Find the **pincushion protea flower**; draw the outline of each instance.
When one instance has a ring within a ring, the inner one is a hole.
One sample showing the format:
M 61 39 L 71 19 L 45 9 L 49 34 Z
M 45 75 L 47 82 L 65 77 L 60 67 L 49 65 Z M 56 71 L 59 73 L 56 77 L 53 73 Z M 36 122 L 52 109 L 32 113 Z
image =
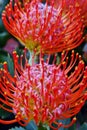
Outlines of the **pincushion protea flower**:
M 84 23 L 86 27 L 87 25 L 87 0 L 65 0 L 66 3 L 65 6 L 67 5 L 68 8 L 69 5 L 73 6 L 71 5 L 77 6 L 81 9 L 81 13 L 80 11 L 82 17 L 84 18 Z
M 87 0 L 77 0 L 77 2 L 81 9 L 81 14 L 84 19 L 85 26 L 87 27 Z
M 61 60 L 60 64 L 57 65 L 55 64 L 56 60 L 56 54 L 52 63 L 53 64 L 49 64 L 50 58 L 50 54 L 48 57 L 45 62 L 42 55 L 41 57 L 40 55 L 40 62 L 37 64 L 32 63 L 32 66 L 29 65 L 27 59 L 25 61 L 25 65 L 22 65 L 22 58 L 24 57 L 19 58 L 16 53 L 16 52 L 13 53 L 14 65 L 15 74 L 14 77 L 11 76 L 7 68 L 7 64 L 5 62 L 3 66 L 3 69 L 0 70 L 0 93 L 2 96 L 2 98 L 0 98 L 0 106 L 1 108 L 6 110 L 6 111 L 14 113 L 15 117 L 15 119 L 13 120 L 7 121 L 0 119 L 0 123 L 7 124 L 18 122 L 22 125 L 26 125 L 30 120 L 35 120 L 38 126 L 40 122 L 48 124 L 49 126 L 53 128 L 52 123 L 56 124 L 58 128 L 57 129 L 61 127 L 65 127 L 65 128 L 70 126 L 75 122 L 76 118 L 73 118 L 70 124 L 66 125 L 57 122 L 58 120 L 63 119 L 69 118 L 76 115 L 80 110 L 84 104 L 87 97 L 86 90 L 85 90 L 87 86 L 87 66 L 85 69 L 83 61 L 81 60 L 81 56 L 78 55 L 78 52 L 76 55 L 73 50 L 71 56 L 71 58 L 67 57 L 67 53 L 63 52 L 61 56 Z M 6 107 L 5 105 L 3 106 L 2 104 L 6 104 Z M 76 64 L 77 66 L 74 65 Z
M 2 19 L 5 26 L 7 30 L 31 51 L 35 49 L 38 53 L 39 52 L 41 48 L 43 52 L 47 53 L 51 53 L 60 52 L 63 50 L 68 50 L 76 47 L 80 45 L 82 42 L 84 38 L 82 38 L 83 31 L 84 27 L 83 24 L 83 20 L 80 14 L 80 10 L 79 7 L 71 6 L 69 6 L 68 10 L 65 10 L 64 8 L 65 0 L 63 0 L 55 6 L 55 0 L 52 0 L 49 2 L 46 0 L 45 4 L 42 3 L 41 0 L 24 0 L 22 4 L 19 0 L 15 0 L 14 5 L 12 0 L 10 0 L 10 2 L 6 7 L 2 14 Z

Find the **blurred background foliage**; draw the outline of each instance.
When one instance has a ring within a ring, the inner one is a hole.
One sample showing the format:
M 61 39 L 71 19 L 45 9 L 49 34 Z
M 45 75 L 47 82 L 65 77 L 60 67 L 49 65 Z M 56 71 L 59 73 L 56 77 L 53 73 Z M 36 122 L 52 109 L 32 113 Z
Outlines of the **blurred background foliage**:
M 3 67 L 3 63 L 6 61 L 8 64 L 8 68 L 12 76 L 14 73 L 14 67 L 12 57 L 12 53 L 15 49 L 17 51 L 18 55 L 20 55 L 24 52 L 22 51 L 24 47 L 13 37 L 7 32 L 2 22 L 2 11 L 4 10 L 5 6 L 9 1 L 10 0 L 0 0 L 0 68 Z M 85 104 L 79 113 L 78 112 L 77 118 L 77 122 L 71 127 L 67 129 L 61 128 L 58 130 L 87 130 L 87 101 Z M 0 130 L 4 130 L 2 129 L 9 130 L 50 130 L 50 128 L 49 127 L 45 125 L 46 126 L 41 126 L 41 128 L 37 128 L 37 127 L 34 121 L 31 121 L 27 126 L 23 128 L 24 127 L 22 127 L 17 123 L 16 123 L 12 125 L 1 125 L 0 123 Z M 75 51 L 80 53 L 81 54 L 83 59 L 86 65 L 87 63 L 87 44 L 86 39 L 83 44 L 82 44 L 78 47 L 75 49 Z M 9 113 L 5 111 L 0 108 L 0 118 L 3 119 L 10 119 L 14 118 L 14 115 L 11 113 Z M 70 121 L 70 119 L 63 121 L 63 123 L 69 123 Z M 87 29 L 86 28 L 84 33 L 87 33 Z M 1 95 L 0 97 L 1 99 Z

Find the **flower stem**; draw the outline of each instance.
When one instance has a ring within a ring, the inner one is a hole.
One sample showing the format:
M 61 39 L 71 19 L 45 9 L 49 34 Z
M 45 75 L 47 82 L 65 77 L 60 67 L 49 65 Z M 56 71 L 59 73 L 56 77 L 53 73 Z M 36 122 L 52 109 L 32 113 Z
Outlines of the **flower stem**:
M 37 55 L 32 51 L 28 52 L 30 53 L 29 64 L 32 65 L 38 63 L 38 55 Z

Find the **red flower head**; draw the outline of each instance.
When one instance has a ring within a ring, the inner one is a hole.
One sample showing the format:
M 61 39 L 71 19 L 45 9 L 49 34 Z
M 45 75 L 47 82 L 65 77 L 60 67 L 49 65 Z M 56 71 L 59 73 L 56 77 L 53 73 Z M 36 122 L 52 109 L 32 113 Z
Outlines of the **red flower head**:
M 69 5 L 73 6 L 72 5 L 79 7 L 81 11 L 80 10 L 81 15 L 84 19 L 84 21 L 83 21 L 86 27 L 87 25 L 87 0 L 65 0 L 66 4 L 64 5 L 68 7 Z
M 87 27 L 87 0 L 77 0 L 77 2 L 81 10 L 81 14 L 84 19 L 84 22 Z
M 55 4 L 55 0 L 52 0 L 49 2 L 46 0 L 45 4 L 40 0 L 24 0 L 23 3 L 19 2 L 19 0 L 15 0 L 14 5 L 12 0 L 10 0 L 10 2 L 6 7 L 2 14 L 2 19 L 5 26 L 7 30 L 31 51 L 35 49 L 38 53 L 40 50 L 40 48 L 43 52 L 48 53 L 60 52 L 63 50 L 68 50 L 74 48 L 78 46 L 82 43 L 83 39 L 82 37 L 83 33 L 84 26 L 83 25 L 83 20 L 80 14 L 80 8 L 78 7 L 73 6 L 69 6 L 68 10 L 65 10 L 64 8 L 65 0 L 62 0 L 62 2 L 56 4 L 56 7 Z
M 8 121 L 2 120 L 0 118 L 0 123 L 7 124 L 13 123 L 14 122 L 18 122 L 22 125 L 26 125 L 30 120 L 35 120 L 38 126 L 40 122 L 45 123 L 46 123 L 53 128 L 52 123 L 54 123 L 58 126 L 57 130 L 60 127 L 68 127 L 74 123 L 76 119 L 74 117 L 72 120 L 70 124 L 69 125 L 65 125 L 57 122 L 58 120 L 63 119 L 69 118 L 76 115 L 80 110 L 84 104 L 84 103 L 86 99 L 87 95 L 85 90 L 87 86 L 87 68 L 84 68 L 84 64 L 79 55 L 74 53 L 74 51 L 73 50 L 70 58 L 67 57 L 67 53 L 62 52 L 60 64 L 57 65 L 55 64 L 56 60 L 56 54 L 52 63 L 53 64 L 49 64 L 50 59 L 49 55 L 46 61 L 44 61 L 42 56 L 40 56 L 40 62 L 37 64 L 32 64 L 32 66 L 31 67 L 28 63 L 26 59 L 25 61 L 25 65 L 22 65 L 22 58 L 19 59 L 15 51 L 13 54 L 14 64 L 15 69 L 15 73 L 14 77 L 11 76 L 7 69 L 7 65 L 8 64 L 4 63 L 4 68 L 0 70 L 0 94 L 1 94 L 3 98 L 0 98 L 0 107 L 6 110 L 15 114 L 15 119 L 13 120 Z M 6 104 L 6 106 L 4 105 L 3 107 L 2 103 Z M 76 64 L 77 66 L 74 65 Z

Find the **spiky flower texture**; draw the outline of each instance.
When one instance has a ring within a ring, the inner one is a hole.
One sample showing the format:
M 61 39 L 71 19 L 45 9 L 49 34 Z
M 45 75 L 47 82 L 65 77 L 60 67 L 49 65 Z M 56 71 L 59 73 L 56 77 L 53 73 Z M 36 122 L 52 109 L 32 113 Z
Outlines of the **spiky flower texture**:
M 64 50 L 69 50 L 74 48 L 78 46 L 82 43 L 83 39 L 82 37 L 83 33 L 84 26 L 83 23 L 83 19 L 81 15 L 80 8 L 77 6 L 71 5 L 73 6 L 69 6 L 68 10 L 66 9 L 65 8 L 65 0 L 61 0 L 61 2 L 59 3 L 57 2 L 55 7 L 55 0 L 50 0 L 50 2 L 47 0 L 46 0 L 45 4 L 40 0 L 24 0 L 22 4 L 20 1 L 21 0 L 14 0 L 14 5 L 12 0 L 10 0 L 10 2 L 6 7 L 2 14 L 2 19 L 5 26 L 9 33 L 10 33 L 15 37 L 31 51 L 35 50 L 33 49 L 37 50 L 37 53 L 41 51 L 40 50 L 41 48 L 44 53 L 51 53 L 60 52 Z
M 66 128 L 72 125 L 76 120 L 76 118 L 73 118 L 70 124 L 66 125 L 62 124 L 63 123 L 58 123 L 58 120 L 62 119 L 66 119 L 76 115 L 80 110 L 84 104 L 87 97 L 86 90 L 85 90 L 87 86 L 87 68 L 84 67 L 84 63 L 81 59 L 81 56 L 78 55 L 78 52 L 76 55 L 72 50 L 71 57 L 67 57 L 67 53 L 62 52 L 61 57 L 60 64 L 56 65 L 56 54 L 54 57 L 53 61 L 49 65 L 50 58 L 50 54 L 44 62 L 44 60 L 42 54 L 40 54 L 39 63 L 37 64 L 33 63 L 32 66 L 29 65 L 27 59 L 25 59 L 25 64 L 22 65 L 22 58 L 24 59 L 23 57 L 18 58 L 18 56 L 15 51 L 13 54 L 14 64 L 15 69 L 14 67 L 15 74 L 13 78 L 8 71 L 6 62 L 3 66 L 4 68 L 0 70 L 0 94 L 1 94 L 3 98 L 0 98 L 0 107 L 10 112 L 14 113 L 16 119 L 8 121 L 2 120 L 0 118 L 0 123 L 7 124 L 18 122 L 23 126 L 27 124 L 31 120 L 35 120 L 38 126 L 41 121 L 43 124 L 47 124 L 52 128 L 54 128 L 52 124 L 53 123 L 57 125 L 57 129 L 61 127 L 65 127 Z M 4 105 L 2 104 L 6 104 L 6 106 Z M 77 66 L 74 65 L 77 64 Z
M 81 15 L 84 19 L 84 21 L 83 21 L 86 27 L 87 27 L 87 0 L 65 0 L 65 5 L 68 9 L 69 5 L 71 5 L 76 6 L 80 8 L 81 12 Z M 56 1 L 57 3 L 57 0 Z
M 63 52 L 61 55 L 61 59 L 59 64 L 57 66 L 56 61 L 57 58 L 55 54 L 53 61 L 50 63 L 51 56 L 49 55 L 56 52 L 60 52 L 63 50 L 69 50 L 76 47 L 81 44 L 83 40 L 83 36 L 84 24 L 80 6 L 77 6 L 76 3 L 72 4 L 70 4 L 68 9 L 66 4 L 68 0 L 62 0 L 55 4 L 55 0 L 50 0 L 52 1 L 47 0 L 44 4 L 42 0 L 23 0 L 22 2 L 19 0 L 10 0 L 10 3 L 6 7 L 4 12 L 3 10 L 2 19 L 4 24 L 8 31 L 14 36 L 31 51 L 35 52 L 35 54 L 32 58 L 32 65 L 29 65 L 27 58 L 21 57 L 19 58 L 15 51 L 13 54 L 14 66 L 14 76 L 12 77 L 9 72 L 7 68 L 7 63 L 4 63 L 3 67 L 0 71 L 0 94 L 3 96 L 0 99 L 0 107 L 6 111 L 14 113 L 15 119 L 7 121 L 0 119 L 0 123 L 7 124 L 17 122 L 22 125 L 25 126 L 29 121 L 34 120 L 39 127 L 40 123 L 44 124 L 48 124 L 51 128 L 55 129 L 62 127 L 66 128 L 72 125 L 76 120 L 75 116 L 80 110 L 84 104 L 87 97 L 86 89 L 87 85 L 87 67 L 84 67 L 84 63 L 78 53 L 76 55 L 73 50 L 69 58 L 67 52 Z M 71 118 L 69 117 L 74 117 L 70 124 L 64 125 L 57 120 Z M 34 63 L 34 57 L 38 52 L 40 53 L 39 58 L 39 64 Z M 48 58 L 44 60 L 44 53 L 47 54 L 48 52 Z M 55 123 L 56 128 L 53 127 Z M 74 2 L 70 0 L 71 3 Z

